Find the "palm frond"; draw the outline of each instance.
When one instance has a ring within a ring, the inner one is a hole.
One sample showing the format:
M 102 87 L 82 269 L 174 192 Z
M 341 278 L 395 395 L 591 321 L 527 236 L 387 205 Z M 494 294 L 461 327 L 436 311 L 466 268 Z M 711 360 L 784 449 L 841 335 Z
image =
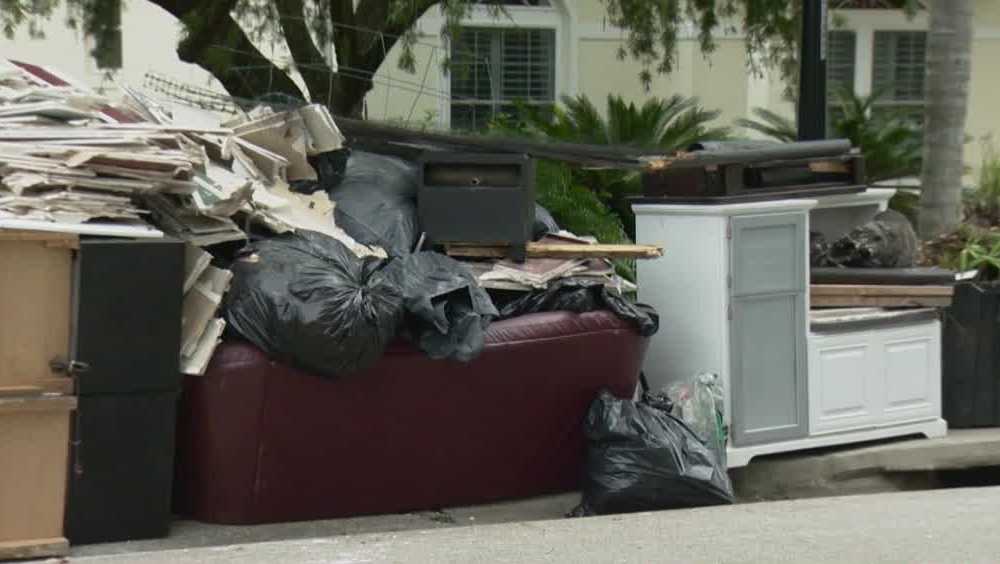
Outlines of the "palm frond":
M 798 134 L 794 121 L 768 109 L 762 108 L 754 108 L 753 113 L 757 119 L 752 119 L 740 118 L 735 121 L 736 125 L 761 134 L 772 139 L 782 142 L 792 142 L 796 140 Z

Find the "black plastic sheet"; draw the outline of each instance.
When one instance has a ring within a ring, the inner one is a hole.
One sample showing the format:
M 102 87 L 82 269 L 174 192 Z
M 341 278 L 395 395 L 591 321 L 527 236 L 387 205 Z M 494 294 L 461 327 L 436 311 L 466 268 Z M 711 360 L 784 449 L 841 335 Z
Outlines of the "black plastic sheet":
M 810 232 L 810 266 L 822 266 L 827 260 L 827 254 L 829 250 L 829 245 L 824 235 L 817 232 Z
M 359 258 L 340 242 L 320 233 L 300 231 L 296 234 L 254 243 L 246 254 L 231 265 L 234 276 L 225 309 L 225 320 L 233 330 L 275 358 L 328 377 L 336 377 L 363 370 L 376 362 L 396 334 L 404 312 L 402 287 L 397 278 L 384 269 L 385 260 L 369 257 Z
M 830 266 L 876 268 L 908 268 L 914 266 L 918 249 L 918 240 L 915 232 L 907 217 L 893 210 L 887 210 L 880 213 L 867 223 L 857 227 L 845 236 L 830 244 L 824 260 L 814 266 Z
M 532 292 L 505 305 L 500 312 L 500 318 L 505 319 L 529 313 L 556 311 L 566 311 L 578 313 L 600 310 L 610 310 L 623 319 L 630 322 L 642 336 L 651 336 L 657 332 L 659 325 L 659 316 L 653 308 L 647 305 L 632 303 L 619 293 L 607 288 L 601 281 L 567 278 L 552 282 L 547 289 Z
M 320 184 L 328 193 L 335 204 L 334 217 L 336 224 L 359 243 L 383 247 L 390 256 L 405 256 L 413 251 L 420 234 L 416 203 L 418 176 L 416 167 L 402 159 L 355 150 L 350 152 L 341 170 L 338 160 L 343 158 L 340 151 L 319 156 L 323 162 L 316 165 Z
M 636 401 L 618 399 L 607 391 L 603 391 L 590 407 L 585 423 L 585 434 L 588 442 L 583 483 L 583 500 L 573 515 L 598 515 L 728 504 L 734 503 L 733 489 L 724 464 L 720 462 L 714 453 L 689 427 L 669 413 L 669 403 L 661 401 Z
M 406 329 L 411 339 L 432 358 L 468 361 L 478 356 L 483 348 L 486 327 L 498 314 L 488 294 L 462 264 L 442 254 L 425 251 L 394 260 L 387 270 L 402 289 L 407 316 Z

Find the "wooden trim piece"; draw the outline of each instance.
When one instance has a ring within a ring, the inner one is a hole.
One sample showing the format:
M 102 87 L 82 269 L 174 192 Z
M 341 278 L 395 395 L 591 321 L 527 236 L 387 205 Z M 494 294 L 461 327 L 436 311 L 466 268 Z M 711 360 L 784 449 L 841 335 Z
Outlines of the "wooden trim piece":
M 812 296 L 922 296 L 949 297 L 954 295 L 954 286 L 920 286 L 914 285 L 910 286 L 896 285 L 856 285 L 824 284 L 812 284 L 811 289 Z
M 42 242 L 46 247 L 57 248 L 64 248 L 74 250 L 79 249 L 79 236 L 75 234 L 40 231 L 18 230 L 10 230 L 0 229 L 0 241 L 31 241 Z
M 29 559 L 56 556 L 65 556 L 69 554 L 69 543 L 67 539 L 62 537 L 49 538 L 0 542 L 0 560 Z
M 77 407 L 77 401 L 76 397 L 70 396 L 41 396 L 37 397 L 0 398 L 0 414 L 7 413 L 41 412 L 56 411 L 71 411 Z
M 0 387 L 0 398 L 9 397 L 40 396 L 46 391 L 42 386 L 9 386 L 7 387 Z
M 810 308 L 833 307 L 947 307 L 951 305 L 952 301 L 951 297 L 919 296 L 814 296 L 810 298 Z
M 43 379 L 39 383 L 45 393 L 51 394 L 70 395 L 74 395 L 74 381 L 72 377 L 59 376 L 55 377 Z
M 891 307 L 946 307 L 951 304 L 954 291 L 953 286 L 910 286 L 888 285 L 845 285 L 818 284 L 810 286 L 810 307 L 843 307 L 866 306 Z
M 829 160 L 831 161 L 821 161 L 811 162 L 807 165 L 811 171 L 817 173 L 846 173 L 850 172 L 850 167 L 844 162 L 835 161 Z
M 663 255 L 663 247 L 653 245 L 625 245 L 528 243 L 526 249 L 526 257 L 531 258 L 625 258 L 648 259 L 658 258 Z M 508 255 L 508 247 L 502 246 L 487 246 L 456 244 L 445 245 L 447 254 L 454 257 L 483 258 L 502 258 Z

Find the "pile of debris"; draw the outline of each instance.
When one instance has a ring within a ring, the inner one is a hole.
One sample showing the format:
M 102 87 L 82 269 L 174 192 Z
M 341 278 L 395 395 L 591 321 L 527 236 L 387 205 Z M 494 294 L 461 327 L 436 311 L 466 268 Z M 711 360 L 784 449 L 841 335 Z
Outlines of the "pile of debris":
M 323 233 L 342 242 L 357 256 L 387 256 L 381 248 L 359 244 L 334 225 L 332 202 L 323 191 L 308 195 L 291 192 L 290 182 L 318 177 L 308 161 L 310 156 L 342 148 L 343 138 L 325 107 L 314 105 L 287 112 L 274 112 L 264 108 L 226 124 L 212 123 L 213 116 L 197 123 L 175 120 L 169 111 L 138 92 L 124 87 L 125 101 L 119 103 L 72 82 L 51 69 L 25 64 L 0 61 L 0 229 L 21 229 L 111 236 L 150 237 L 174 236 L 190 244 L 184 309 L 182 364 L 185 373 L 202 374 L 226 324 L 215 316 L 233 274 L 210 264 L 213 257 L 199 248 L 248 239 L 240 224 L 258 226 L 275 235 L 303 229 Z
M 529 258 L 522 262 L 517 262 L 507 259 L 464 261 L 465 265 L 473 272 L 482 286 L 486 289 L 516 291 L 522 292 L 548 289 L 554 282 L 568 278 L 603 284 L 620 292 L 634 292 L 637 288 L 634 284 L 617 274 L 612 260 L 601 257 L 587 257 L 587 245 L 597 245 L 593 239 L 579 237 L 565 230 L 544 235 L 538 242 L 542 245 L 572 245 L 579 249 L 576 256 L 568 256 L 564 258 Z M 452 249 L 451 254 L 459 256 L 476 252 L 463 249 Z
M 123 85 L 121 102 L 101 96 L 48 68 L 0 60 L 0 228 L 126 237 L 173 237 L 187 242 L 180 362 L 184 374 L 202 375 L 227 327 L 278 358 L 330 377 L 364 369 L 378 358 L 389 340 L 403 334 L 431 357 L 470 360 L 482 350 L 486 327 L 493 319 L 555 308 L 581 312 L 603 307 L 633 321 L 644 335 L 656 331 L 656 317 L 627 303 L 620 295 L 636 287 L 618 276 L 610 259 L 660 256 L 658 247 L 611 248 L 561 230 L 549 220 L 528 245 L 526 262 L 512 262 L 494 248 L 451 246 L 446 255 L 421 250 L 425 243 L 417 215 L 417 176 L 410 162 L 364 151 L 351 151 L 328 110 L 318 105 L 277 108 L 259 106 L 224 121 L 212 112 L 163 103 Z M 514 290 L 517 296 L 499 312 L 485 290 Z

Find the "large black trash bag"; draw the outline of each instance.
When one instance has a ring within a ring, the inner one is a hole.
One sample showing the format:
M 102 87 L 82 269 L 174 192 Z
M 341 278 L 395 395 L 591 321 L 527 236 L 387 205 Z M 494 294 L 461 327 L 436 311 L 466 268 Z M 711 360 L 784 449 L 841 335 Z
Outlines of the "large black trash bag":
M 425 251 L 394 260 L 387 270 L 402 288 L 407 316 L 405 326 L 410 337 L 430 358 L 469 361 L 478 356 L 483 348 L 486 327 L 498 314 L 489 296 L 465 266 L 451 258 L 435 252 Z
M 829 246 L 824 263 L 817 266 L 829 266 L 875 268 L 908 268 L 914 266 L 917 254 L 918 240 L 914 230 L 908 219 L 902 214 L 893 210 L 887 210 L 880 213 L 867 223 L 855 228 L 844 237 L 834 242 Z
M 225 319 L 231 328 L 275 358 L 328 377 L 337 377 L 368 368 L 380 358 L 386 345 L 396 335 L 403 313 L 403 288 L 383 268 L 385 261 L 373 257 L 359 258 L 340 242 L 320 233 L 300 231 L 296 234 L 253 243 L 248 254 L 231 264 L 234 276 L 225 309 Z
M 358 242 L 367 245 L 376 245 L 385 249 L 390 256 L 404 256 L 413 251 L 420 234 L 416 203 L 418 180 L 416 167 L 400 159 L 352 149 L 341 174 L 333 155 L 325 165 L 317 167 L 320 183 L 328 193 L 335 204 L 334 217 L 336 224 Z
M 650 305 L 632 303 L 619 293 L 608 288 L 600 281 L 571 278 L 566 278 L 551 283 L 547 289 L 534 291 L 505 305 L 500 312 L 500 318 L 505 319 L 529 313 L 556 311 L 567 311 L 577 313 L 599 310 L 610 310 L 620 317 L 633 324 L 642 336 L 652 336 L 657 332 L 659 325 L 659 315 Z
M 724 464 L 720 463 L 713 451 L 683 422 L 669 414 L 669 402 L 619 400 L 605 389 L 591 405 L 585 421 L 585 434 L 588 442 L 583 483 L 582 503 L 572 515 L 597 515 L 728 504 L 734 503 L 733 489 Z

